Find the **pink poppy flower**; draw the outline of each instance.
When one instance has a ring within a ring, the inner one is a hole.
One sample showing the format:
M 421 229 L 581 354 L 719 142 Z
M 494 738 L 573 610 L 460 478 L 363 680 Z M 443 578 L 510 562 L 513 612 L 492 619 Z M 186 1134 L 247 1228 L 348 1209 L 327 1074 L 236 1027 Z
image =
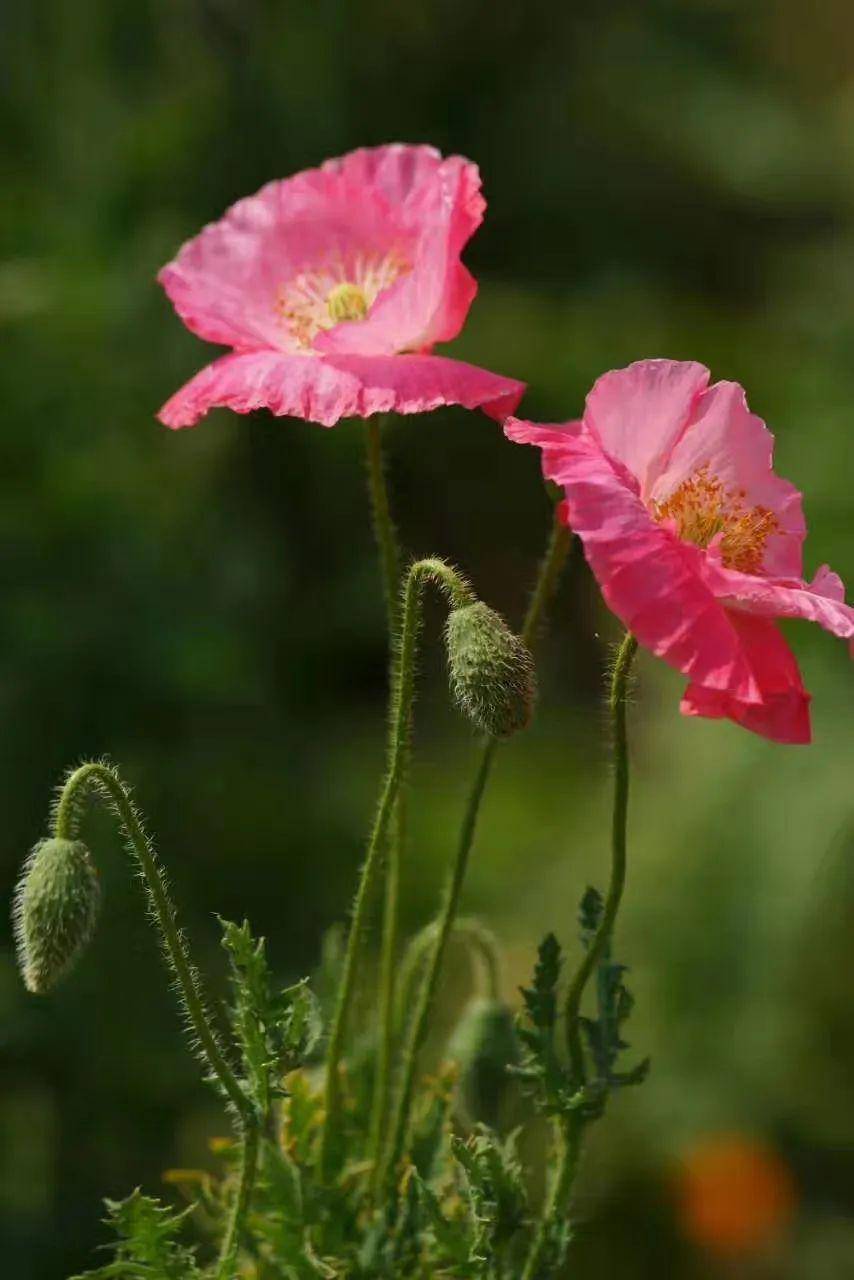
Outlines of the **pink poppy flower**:
M 461 329 L 478 286 L 460 260 L 461 251 L 482 220 L 485 207 L 477 166 L 460 157 L 443 158 L 433 147 L 398 144 L 357 151 L 286 179 L 273 182 L 240 202 L 184 246 L 158 277 L 182 320 L 199 337 L 233 349 L 203 369 L 165 404 L 158 417 L 172 428 L 191 426 L 212 407 L 225 406 L 242 413 L 261 408 L 331 426 L 346 416 L 367 416 L 380 412 L 416 413 L 451 404 L 483 409 L 499 418 L 515 410 L 525 384 L 431 352 L 435 344 L 453 339 Z
M 809 618 L 839 637 L 854 638 L 854 610 L 845 605 L 842 581 L 825 566 L 809 584 L 802 578 L 802 544 L 806 530 L 799 491 L 772 470 L 773 437 L 759 418 L 749 412 L 743 388 L 729 381 L 709 385 L 709 370 L 696 363 L 649 359 L 603 375 L 588 395 L 582 420 L 559 425 L 539 425 L 510 418 L 504 428 L 511 440 L 540 446 L 545 476 L 565 488 L 564 518 L 579 535 L 608 605 L 642 644 L 690 678 L 681 706 L 683 714 L 726 718 L 779 742 L 801 743 L 810 741 L 809 700 L 794 657 L 773 619 L 780 617 Z

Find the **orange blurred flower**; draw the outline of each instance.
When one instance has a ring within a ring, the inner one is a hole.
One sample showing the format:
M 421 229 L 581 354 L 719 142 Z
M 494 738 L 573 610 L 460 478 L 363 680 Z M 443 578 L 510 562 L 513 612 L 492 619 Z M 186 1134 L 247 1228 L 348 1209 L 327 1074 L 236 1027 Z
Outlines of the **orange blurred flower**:
M 778 1152 L 757 1139 L 746 1135 L 724 1134 L 704 1138 L 683 1154 L 677 1184 L 680 1223 L 685 1234 L 696 1244 L 711 1251 L 732 1256 L 757 1252 L 781 1233 L 793 1216 L 797 1199 L 796 1187 L 791 1171 Z

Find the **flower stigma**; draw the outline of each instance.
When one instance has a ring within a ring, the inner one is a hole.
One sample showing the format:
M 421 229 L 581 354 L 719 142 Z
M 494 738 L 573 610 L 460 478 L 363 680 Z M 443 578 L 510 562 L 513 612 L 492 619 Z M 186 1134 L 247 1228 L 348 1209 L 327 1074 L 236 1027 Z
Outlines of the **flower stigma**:
M 327 309 L 333 325 L 345 321 L 358 321 L 364 319 L 368 310 L 368 303 L 364 292 L 358 285 L 348 282 L 342 282 L 331 290 L 327 298 Z
M 347 258 L 338 256 L 314 268 L 304 270 L 279 287 L 275 303 L 275 310 L 290 338 L 300 349 L 309 349 L 318 333 L 344 322 L 359 322 L 366 318 L 378 296 L 412 267 L 399 252 L 392 251 L 384 255 L 359 253 Z

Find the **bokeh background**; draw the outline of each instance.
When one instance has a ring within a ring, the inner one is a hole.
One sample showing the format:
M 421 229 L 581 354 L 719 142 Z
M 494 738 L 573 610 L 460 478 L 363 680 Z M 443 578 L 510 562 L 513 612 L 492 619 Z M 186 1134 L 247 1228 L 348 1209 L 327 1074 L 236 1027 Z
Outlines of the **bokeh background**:
M 572 417 L 600 371 L 650 354 L 699 359 L 741 383 L 778 436 L 777 465 L 806 491 L 809 569 L 825 561 L 854 578 L 854 11 L 847 0 L 603 0 L 554 3 L 230 0 L 43 0 L 2 9 L 0 566 L 0 897 L 8 900 L 24 853 L 43 830 L 52 788 L 67 764 L 104 751 L 122 764 L 151 820 L 194 942 L 217 990 L 224 982 L 214 912 L 252 919 L 284 981 L 312 970 L 324 930 L 346 914 L 382 762 L 385 677 L 384 620 L 364 495 L 362 430 L 214 414 L 195 430 L 172 435 L 153 420 L 158 405 L 212 354 L 174 317 L 153 276 L 186 236 L 263 183 L 364 143 L 426 140 L 479 161 L 491 208 L 466 257 L 482 284 L 457 354 L 528 381 L 530 417 Z M 631 720 L 635 761 L 629 891 L 618 940 L 638 998 L 632 1042 L 655 1063 L 649 1084 L 622 1097 L 592 1139 L 580 1194 L 576 1276 L 836 1279 L 854 1273 L 854 882 L 850 672 L 844 646 L 802 624 L 789 632 L 814 695 L 815 745 L 780 749 L 727 725 L 680 720 L 678 677 L 644 656 Z M 26 998 L 14 968 L 9 928 L 0 925 L 0 1270 L 18 1280 L 58 1280 L 92 1262 L 104 1194 L 162 1190 L 163 1169 L 209 1162 L 207 1139 L 223 1127 L 183 1050 L 157 954 L 113 829 L 95 816 L 88 831 L 105 881 L 106 907 L 92 952 L 55 997 Z M 505 749 L 486 806 L 466 899 L 506 944 L 508 1000 L 549 928 L 572 947 L 578 895 L 605 875 L 608 769 L 599 690 L 615 627 L 576 555 L 542 656 L 540 716 L 528 734 Z M 406 546 L 455 558 L 490 602 L 518 619 L 550 518 L 533 451 L 510 447 L 486 417 L 450 411 L 395 424 L 389 436 L 393 485 Z M 423 665 L 405 915 L 410 929 L 430 916 L 474 761 L 473 739 L 448 706 L 433 620 Z M 714 1223 L 699 1231 L 685 1179 L 710 1179 Z

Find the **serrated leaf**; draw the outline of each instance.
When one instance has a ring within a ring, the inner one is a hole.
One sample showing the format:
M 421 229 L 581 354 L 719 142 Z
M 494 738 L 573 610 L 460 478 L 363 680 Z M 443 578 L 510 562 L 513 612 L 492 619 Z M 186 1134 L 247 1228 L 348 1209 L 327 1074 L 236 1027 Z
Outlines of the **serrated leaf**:
M 562 962 L 560 947 L 554 935 L 549 933 L 540 945 L 531 988 L 523 988 L 524 1012 L 517 1018 L 516 1031 L 523 1050 L 520 1063 L 510 1065 L 510 1072 L 522 1081 L 523 1087 L 534 1099 L 537 1106 L 546 1114 L 554 1114 L 560 1110 L 562 1098 L 569 1086 L 568 1076 L 557 1055 L 555 1045 L 555 1032 L 557 1021 L 557 988 Z
M 515 1134 L 503 1142 L 484 1126 L 480 1126 L 467 1141 L 451 1138 L 451 1152 L 464 1174 L 462 1194 L 467 1201 L 471 1226 L 468 1261 L 474 1268 L 472 1275 L 489 1277 L 503 1255 L 511 1248 L 517 1235 L 527 1220 L 527 1198 L 520 1165 L 515 1150 Z
M 580 904 L 578 917 L 582 943 L 588 947 L 601 922 L 604 909 L 604 901 L 600 892 L 594 886 L 588 886 L 583 895 Z
M 268 1114 L 274 1098 L 282 1096 L 280 1081 L 281 1076 L 303 1064 L 319 1042 L 322 1032 L 319 1006 L 305 979 L 281 991 L 274 988 L 267 961 L 264 939 L 254 939 L 247 921 L 240 925 L 220 919 L 223 932 L 222 944 L 228 953 L 232 971 L 232 1025 L 241 1053 L 247 1087 L 250 1095 L 263 1115 Z
M 145 1277 L 149 1280 L 187 1280 L 200 1274 L 194 1258 L 194 1250 L 181 1244 L 177 1238 L 194 1206 L 177 1213 L 137 1189 L 123 1201 L 106 1200 L 107 1214 L 106 1223 L 116 1235 L 118 1241 L 110 1247 L 115 1255 L 114 1261 L 101 1268 L 86 1273 L 74 1280 L 106 1280 L 115 1276 Z

